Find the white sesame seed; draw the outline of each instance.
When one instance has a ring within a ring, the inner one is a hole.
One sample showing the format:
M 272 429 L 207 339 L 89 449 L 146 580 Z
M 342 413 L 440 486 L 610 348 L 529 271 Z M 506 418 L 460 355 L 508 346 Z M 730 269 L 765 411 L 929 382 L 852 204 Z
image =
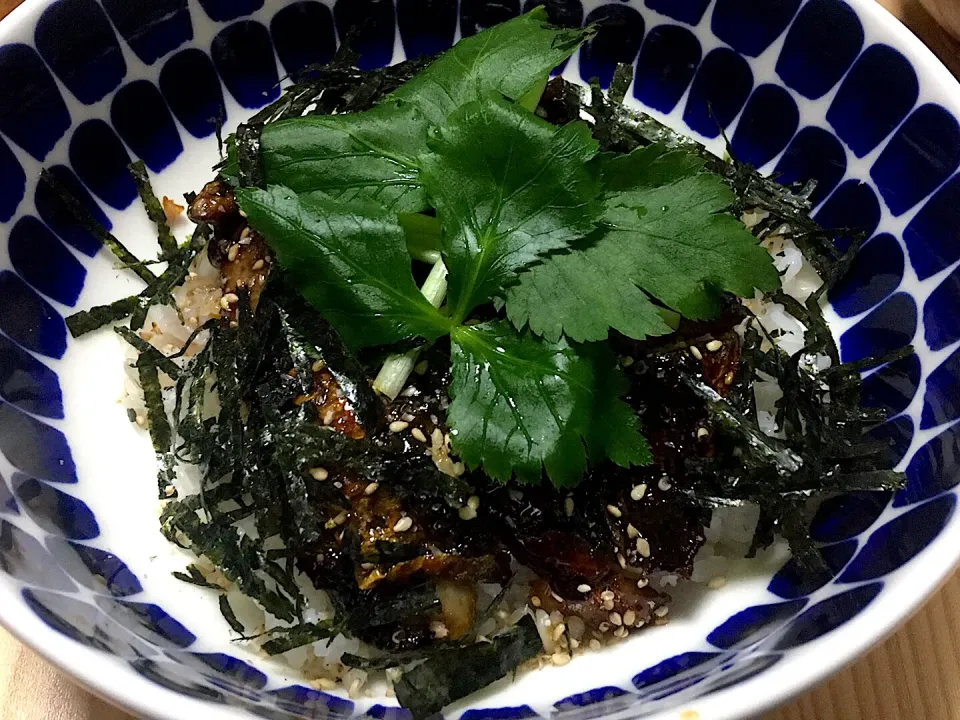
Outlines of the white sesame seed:
M 227 301 L 228 305 L 237 303 L 239 300 L 239 296 L 234 293 L 227 293 L 222 297 L 222 301 Z
M 634 486 L 631 491 L 630 496 L 632 500 L 637 501 L 641 500 L 644 496 L 648 487 L 645 483 Z
M 658 487 L 660 490 L 665 492 L 671 489 L 672 485 L 667 476 L 662 476 L 658 483 Z
M 240 236 L 240 240 L 246 239 L 250 236 L 251 232 L 251 227 L 247 226 L 242 229 Z
M 235 320 L 231 320 L 229 323 L 229 327 L 231 328 L 235 328 L 239 327 L 239 323 Z
M 423 431 L 415 427 L 410 432 L 413 437 L 420 442 L 426 442 L 427 439 Z
M 563 598 L 558 594 L 555 592 L 551 591 L 551 595 L 556 602 L 561 603 L 563 602 Z
M 364 492 L 365 496 L 370 496 L 377 492 L 379 487 L 379 483 L 375 482 L 371 482 L 365 487 Z
M 605 600 L 602 605 L 603 609 L 607 610 L 608 611 L 612 611 L 614 608 L 614 601 L 612 600 Z
M 333 523 L 338 526 L 342 525 L 346 522 L 347 518 L 347 511 L 341 511 L 338 515 L 333 518 Z
M 634 610 L 630 609 L 623 614 L 622 618 L 624 625 L 631 626 L 635 624 L 636 618 L 636 614 Z
M 648 584 L 649 582 L 647 578 L 642 578 L 637 580 L 637 587 L 641 589 L 645 588 Z
M 532 596 L 530 599 L 530 603 L 535 607 L 540 607 L 542 603 L 540 598 L 537 596 Z
M 233 243 L 228 250 L 227 256 L 228 262 L 234 262 L 238 256 L 239 250 L 239 245 Z
M 709 589 L 717 590 L 723 588 L 727 583 L 726 577 L 722 576 L 718 576 L 711 579 L 707 584 Z
M 654 613 L 658 618 L 662 618 L 669 614 L 669 606 L 662 606 L 655 609 Z
M 177 493 L 176 487 L 172 485 L 168 485 L 165 489 L 165 493 L 166 497 L 172 497 Z
M 570 662 L 571 658 L 569 654 L 565 652 L 555 652 L 551 657 L 551 662 L 556 666 L 565 666 Z
M 468 497 L 467 506 L 475 511 L 479 509 L 480 505 L 480 498 L 475 495 Z
M 222 309 L 227 310 L 230 308 L 230 303 L 225 295 L 220 299 L 219 304 Z
M 582 593 L 587 593 L 591 592 L 592 589 L 590 585 L 585 583 L 578 586 L 577 590 Z
M 702 439 L 708 436 L 710 431 L 703 427 L 702 427 L 697 430 L 697 437 L 698 439 Z
M 323 420 L 324 425 L 328 426 L 332 424 L 335 416 L 335 413 L 333 409 L 329 409 L 324 415 Z
M 628 524 L 627 529 L 627 533 L 629 538 L 633 539 L 639 537 L 640 535 L 639 531 L 632 524 Z
M 598 629 L 601 633 L 605 633 L 609 631 L 611 626 L 608 622 L 602 622 L 598 625 Z
M 619 518 L 623 515 L 620 509 L 613 505 L 607 505 L 607 509 L 608 513 L 614 517 Z
M 397 522 L 393 527 L 393 532 L 405 532 L 411 529 L 413 522 L 412 518 L 408 516 L 404 516 L 399 520 Z
M 321 481 L 325 481 L 329 476 L 328 470 L 322 467 L 314 467 L 309 470 L 309 473 L 314 480 Z
M 566 630 L 565 624 L 561 623 L 554 627 L 551 633 L 552 638 L 556 642 L 560 641 L 561 637 L 562 637 Z
M 477 511 L 469 506 L 464 506 L 459 509 L 458 514 L 461 520 L 468 521 L 477 518 Z
M 629 367 L 634 364 L 635 361 L 633 357 L 629 356 L 622 357 L 620 362 L 622 367 Z
M 706 349 L 710 352 L 717 352 L 723 347 L 723 343 L 719 340 L 712 340 L 706 344 Z
M 573 515 L 575 507 L 574 501 L 572 497 L 567 497 L 564 501 L 564 511 L 566 516 L 570 517 Z
M 611 612 L 608 617 L 610 623 L 615 626 L 622 626 L 623 622 L 622 616 L 617 612 Z
M 695 346 L 691 346 L 689 349 L 691 354 L 694 358 L 701 361 L 703 357 L 701 351 Z
M 615 592 L 608 590 L 604 590 L 606 591 L 601 592 L 600 596 L 601 600 L 606 601 L 611 601 L 615 599 Z
M 580 642 L 575 638 L 570 638 L 569 643 L 571 649 L 575 650 L 579 648 L 580 646 Z
M 449 633 L 447 626 L 443 622 L 437 621 L 430 622 L 430 629 L 436 639 L 441 639 L 447 637 Z
M 404 431 L 409 427 L 409 423 L 401 420 L 397 420 L 390 423 L 389 430 L 394 433 L 398 433 Z
M 618 564 L 619 564 L 621 568 L 626 568 L 627 564 L 625 557 L 622 554 L 618 553 L 617 556 Z
M 261 270 L 265 265 L 265 263 L 263 259 L 259 259 L 253 264 L 252 269 L 255 270 Z
M 144 426 L 146 422 L 146 418 L 145 416 L 141 414 L 137 414 L 135 418 L 135 421 L 138 426 L 142 427 Z
M 311 367 L 313 372 L 318 372 L 324 369 L 326 366 L 325 362 L 321 359 L 317 359 L 319 360 L 314 361 Z
M 626 627 L 619 627 L 613 633 L 614 637 L 621 638 L 625 638 L 628 636 L 629 632 Z
M 595 639 L 591 639 L 588 645 L 590 649 L 595 651 L 600 650 L 602 646 L 599 640 Z
M 651 552 L 649 543 L 646 539 L 642 538 L 637 538 L 636 543 L 637 552 L 644 558 L 650 557 Z

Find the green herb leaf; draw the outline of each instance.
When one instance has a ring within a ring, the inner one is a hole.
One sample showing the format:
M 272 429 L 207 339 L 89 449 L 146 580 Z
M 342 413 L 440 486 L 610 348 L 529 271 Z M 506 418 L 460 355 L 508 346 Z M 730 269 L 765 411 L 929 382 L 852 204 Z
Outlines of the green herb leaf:
M 505 284 L 513 280 L 516 271 L 551 251 L 561 249 L 590 233 L 600 213 L 598 174 L 586 163 L 596 154 L 597 146 L 586 123 L 572 123 L 559 129 L 499 97 L 491 96 L 468 104 L 452 115 L 448 126 L 439 130 L 428 140 L 432 153 L 421 157 L 421 177 L 444 225 L 443 254 L 450 273 L 449 290 L 454 320 L 461 323 L 473 308 L 489 299 Z
M 743 297 L 752 297 L 755 288 L 769 292 L 779 286 L 779 278 L 767 252 L 736 218 L 722 212 L 734 202 L 734 195 L 719 176 L 703 171 L 703 160 L 683 150 L 669 151 L 660 146 L 650 146 L 619 157 L 602 156 L 606 209 L 604 216 L 605 231 L 590 248 L 551 258 L 520 276 L 520 282 L 507 293 L 507 315 L 519 329 L 527 325 L 536 333 L 554 341 L 562 331 L 577 341 L 602 340 L 610 327 L 637 339 L 671 332 L 659 316 L 648 294 L 692 320 L 709 318 L 719 310 L 719 291 L 727 291 Z
M 651 459 L 633 411 L 619 397 L 627 388 L 606 345 L 573 346 L 566 342 L 548 343 L 533 336 L 520 334 L 503 321 L 470 327 L 460 326 L 452 332 L 452 377 L 449 389 L 452 400 L 447 414 L 454 446 L 461 458 L 471 467 L 482 465 L 487 475 L 506 482 L 514 473 L 520 482 L 540 482 L 543 466 L 556 486 L 573 486 L 586 470 L 587 448 L 595 459 L 609 456 L 620 465 L 645 464 Z
M 251 224 L 262 233 L 293 282 L 308 301 L 325 315 L 349 345 L 356 347 L 391 343 L 417 336 L 436 338 L 449 332 L 450 322 L 422 296 L 413 279 L 403 231 L 396 220 L 367 207 L 361 211 L 319 194 L 300 199 L 288 188 L 272 186 L 268 190 L 240 189 L 237 197 Z
M 361 200 L 374 200 L 395 212 L 415 212 L 425 209 L 426 203 L 418 176 L 417 156 L 426 151 L 427 120 L 416 107 L 408 103 L 396 101 L 356 114 L 300 117 L 265 125 L 259 138 L 263 170 L 268 184 L 286 186 L 302 196 L 323 193 L 345 203 Z M 228 178 L 237 178 L 236 147 L 232 144 L 228 163 L 221 172 Z
M 531 12 L 462 40 L 388 97 L 407 101 L 419 107 L 430 123 L 439 126 L 459 107 L 475 98 L 478 91 L 495 90 L 513 100 L 518 100 L 542 82 L 544 76 L 574 53 L 593 32 L 590 28 L 563 29 L 549 26 L 545 8 L 539 7 Z

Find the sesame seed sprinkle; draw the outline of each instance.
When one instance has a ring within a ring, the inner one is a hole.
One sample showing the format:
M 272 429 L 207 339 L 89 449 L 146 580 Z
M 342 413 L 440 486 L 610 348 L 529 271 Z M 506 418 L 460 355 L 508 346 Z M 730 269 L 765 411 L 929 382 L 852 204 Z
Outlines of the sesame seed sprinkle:
M 397 522 L 393 527 L 393 532 L 405 532 L 411 529 L 413 525 L 413 520 L 409 516 L 405 516 L 398 520 Z
M 634 539 L 640 536 L 639 530 L 634 526 L 632 524 L 628 524 L 627 529 L 627 533 L 629 538 Z
M 532 596 L 530 599 L 530 603 L 535 607 L 540 607 L 542 603 L 540 598 L 537 596 Z
M 325 362 L 321 359 L 317 359 L 312 365 L 311 368 L 313 372 L 318 372 L 324 369 L 326 366 Z
M 713 590 L 717 590 L 723 588 L 727 583 L 726 577 L 722 576 L 718 576 L 713 578 L 707 583 L 708 587 Z
M 642 578 L 637 580 L 637 586 L 640 590 L 641 589 L 645 588 L 649 583 L 648 579 L 646 578 Z
M 706 349 L 710 352 L 717 352 L 723 347 L 723 343 L 719 340 L 712 340 L 706 344 Z
M 638 501 L 642 499 L 646 493 L 647 486 L 644 482 L 644 484 L 639 484 L 633 487 L 630 494 L 631 500 Z
M 690 354 L 697 360 L 702 360 L 703 358 L 702 354 L 698 347 L 694 346 L 690 346 Z
M 479 509 L 480 505 L 480 498 L 475 495 L 468 497 L 467 506 L 475 511 Z
M 322 467 L 314 467 L 309 470 L 309 473 L 313 479 L 318 481 L 322 481 L 326 480 L 329 476 L 328 470 Z
M 404 431 L 409 427 L 409 423 L 401 420 L 397 420 L 390 423 L 389 430 L 394 433 L 398 433 Z
M 608 513 L 614 517 L 619 518 L 623 515 L 620 509 L 613 505 L 607 505 L 607 509 Z
M 565 652 L 556 652 L 551 656 L 551 660 L 554 666 L 565 666 L 570 662 L 571 658 L 569 654 Z
M 591 592 L 592 589 L 590 585 L 585 583 L 578 586 L 577 590 L 582 593 L 587 593 Z
M 702 439 L 706 438 L 709 434 L 709 430 L 701 426 L 697 431 L 697 438 Z
M 265 261 L 262 259 L 258 259 L 253 265 L 253 270 L 262 270 L 265 265 Z
M 608 590 L 604 590 L 606 591 L 601 592 L 600 596 L 601 600 L 606 601 L 611 601 L 615 599 L 615 592 Z
M 623 619 L 619 612 L 611 612 L 608 617 L 610 623 L 615 626 L 621 626 L 623 623 Z
M 564 501 L 564 511 L 566 516 L 570 517 L 574 514 L 575 505 L 574 501 L 572 497 L 567 497 Z
M 370 496 L 377 492 L 379 487 L 379 483 L 375 482 L 371 482 L 365 487 L 364 492 L 365 496 Z
M 238 256 L 239 250 L 239 245 L 235 244 L 230 246 L 227 254 L 227 258 L 229 262 L 234 262 Z
M 626 638 L 629 634 L 626 627 L 619 627 L 614 631 L 613 635 L 618 638 Z
M 591 639 L 588 645 L 590 649 L 595 651 L 600 650 L 602 646 L 599 640 L 595 639 Z
M 651 551 L 649 543 L 646 539 L 641 537 L 636 539 L 636 544 L 637 552 L 643 557 L 647 558 L 651 556 Z
M 634 610 L 630 609 L 623 614 L 622 618 L 624 625 L 631 626 L 636 622 L 636 614 Z
M 669 607 L 664 605 L 665 606 L 658 607 L 653 613 L 659 618 L 663 618 L 669 614 Z
M 660 478 L 658 483 L 658 487 L 660 490 L 665 492 L 671 489 L 672 484 L 669 479 L 666 475 Z
M 622 554 L 618 553 L 617 556 L 618 564 L 619 564 L 621 568 L 626 568 L 627 564 L 625 557 Z
M 458 514 L 461 520 L 468 521 L 477 518 L 477 511 L 469 506 L 464 506 L 459 509 Z
M 427 439 L 423 431 L 415 427 L 410 432 L 413 437 L 420 442 L 426 442 Z

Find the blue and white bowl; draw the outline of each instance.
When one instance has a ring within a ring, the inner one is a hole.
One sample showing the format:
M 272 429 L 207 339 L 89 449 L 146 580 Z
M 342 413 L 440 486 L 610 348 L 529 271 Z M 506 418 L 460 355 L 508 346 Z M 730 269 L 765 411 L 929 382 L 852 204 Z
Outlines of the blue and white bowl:
M 0 25 L 0 483 L 0 619 L 11 631 L 88 687 L 144 716 L 160 718 L 345 718 L 356 713 L 399 720 L 407 716 L 389 698 L 350 698 L 309 688 L 282 666 L 234 646 L 211 597 L 170 577 L 187 559 L 158 533 L 153 454 L 147 436 L 130 423 L 121 405 L 123 349 L 109 332 L 78 342 L 67 338 L 63 315 L 134 292 L 136 286 L 37 179 L 46 166 L 140 255 L 153 251 L 154 236 L 125 167 L 134 157 L 145 160 L 159 193 L 175 197 L 207 180 L 216 157 L 215 118 L 231 127 L 278 94 L 283 76 L 333 55 L 338 39 L 355 30 L 362 67 L 373 67 L 449 47 L 455 40 L 540 2 L 513 0 L 341 0 L 295 2 L 239 0 L 29 0 Z M 813 578 L 777 555 L 731 576 L 729 585 L 674 606 L 671 621 L 614 648 L 499 685 L 447 713 L 471 720 L 534 717 L 586 718 L 603 716 L 716 720 L 753 715 L 823 678 L 893 630 L 949 574 L 960 554 L 960 519 L 955 512 L 960 461 L 960 98 L 958 83 L 919 41 L 870 0 L 546 0 L 558 19 L 571 24 L 615 17 L 563 70 L 569 79 L 610 78 L 616 62 L 633 62 L 638 72 L 629 98 L 655 116 L 720 151 L 719 119 L 739 157 L 789 181 L 817 178 L 816 216 L 825 226 L 861 228 L 872 236 L 846 277 L 831 291 L 831 319 L 847 361 L 914 343 L 918 354 L 875 371 L 866 381 L 868 403 L 890 409 L 892 418 L 883 429 L 910 481 L 896 496 L 878 493 L 835 498 L 822 506 L 812 527 L 831 572 Z

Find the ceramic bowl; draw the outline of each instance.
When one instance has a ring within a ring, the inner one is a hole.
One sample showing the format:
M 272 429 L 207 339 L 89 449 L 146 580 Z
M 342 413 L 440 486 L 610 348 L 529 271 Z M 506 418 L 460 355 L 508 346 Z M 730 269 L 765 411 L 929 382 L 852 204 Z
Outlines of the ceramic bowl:
M 538 3 L 507 0 L 351 0 L 294 2 L 243 0 L 28 0 L 0 25 L 0 621 L 20 638 L 93 690 L 143 716 L 173 719 L 408 717 L 389 700 L 315 691 L 282 665 L 254 656 L 232 642 L 211 596 L 170 576 L 188 560 L 159 534 L 151 444 L 121 407 L 123 348 L 109 331 L 77 342 L 67 337 L 63 315 L 138 289 L 37 178 L 42 167 L 50 168 L 106 226 L 144 256 L 156 241 L 125 167 L 134 157 L 145 160 L 159 194 L 177 197 L 207 180 L 216 155 L 215 118 L 230 128 L 277 95 L 286 75 L 332 56 L 339 38 L 354 31 L 361 65 L 368 68 L 447 48 L 457 39 Z M 723 590 L 697 592 L 672 608 L 671 622 L 610 649 L 498 685 L 446 712 L 467 720 L 611 717 L 719 720 L 752 715 L 788 698 L 840 667 L 899 625 L 952 569 L 960 553 L 960 520 L 955 511 L 960 473 L 960 174 L 960 86 L 922 44 L 871 0 L 583 0 L 546 0 L 558 23 L 605 22 L 595 38 L 562 69 L 569 79 L 610 78 L 618 61 L 637 67 L 630 102 L 721 151 L 720 123 L 739 157 L 788 181 L 817 179 L 816 217 L 825 226 L 861 229 L 871 238 L 829 295 L 831 320 L 846 361 L 878 355 L 912 341 L 918 354 L 874 371 L 865 381 L 867 404 L 888 408 L 892 419 L 879 430 L 909 481 L 896 495 L 873 493 L 837 497 L 822 505 L 811 527 L 830 572 L 806 573 L 779 554 L 732 570 Z

